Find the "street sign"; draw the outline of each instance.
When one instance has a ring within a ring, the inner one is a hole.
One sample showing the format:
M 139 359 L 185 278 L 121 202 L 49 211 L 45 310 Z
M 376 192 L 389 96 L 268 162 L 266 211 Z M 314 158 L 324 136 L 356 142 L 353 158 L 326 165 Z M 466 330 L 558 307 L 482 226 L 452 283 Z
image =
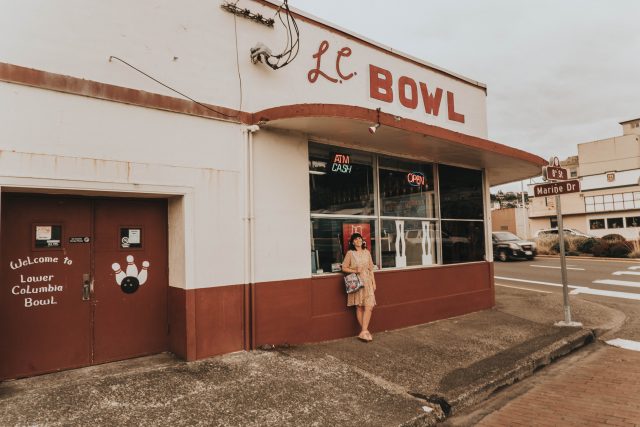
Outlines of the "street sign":
M 558 236 L 564 236 L 564 232 L 561 203 L 561 195 L 571 193 L 580 192 L 580 180 L 568 180 L 568 174 L 567 169 L 561 168 L 559 158 L 554 156 L 550 158 L 548 166 L 543 166 L 542 169 L 543 180 L 553 182 L 534 186 L 534 197 L 549 196 L 555 196 L 555 200 L 558 228 Z M 569 297 L 564 237 L 558 239 L 559 246 L 561 270 L 561 275 L 563 290 L 564 321 L 555 323 L 556 326 L 582 326 L 582 323 L 571 321 L 571 314 Z
M 563 181 L 550 183 L 546 184 L 542 184 L 534 186 L 534 197 L 560 195 L 569 193 L 580 192 L 580 180 L 571 180 L 569 181 Z
M 569 178 L 567 169 L 561 167 L 549 166 L 543 166 L 542 173 L 544 181 L 551 180 L 568 180 Z

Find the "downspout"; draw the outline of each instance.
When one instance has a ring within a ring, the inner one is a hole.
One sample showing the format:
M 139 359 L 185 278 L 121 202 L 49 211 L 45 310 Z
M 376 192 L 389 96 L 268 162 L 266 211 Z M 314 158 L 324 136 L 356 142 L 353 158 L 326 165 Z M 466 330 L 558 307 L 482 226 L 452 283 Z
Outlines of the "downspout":
M 245 139 L 244 150 L 245 169 L 244 180 L 244 193 L 245 197 L 244 210 L 244 214 L 245 258 L 244 280 L 245 288 L 244 296 L 245 304 L 244 314 L 245 334 L 244 346 L 247 351 L 255 348 L 255 320 L 254 316 L 255 306 L 255 292 L 254 288 L 255 276 L 254 237 L 255 233 L 254 218 L 254 187 L 253 182 L 254 178 L 253 173 L 254 164 L 253 157 L 253 133 L 261 129 L 256 124 L 245 128 L 244 135 Z

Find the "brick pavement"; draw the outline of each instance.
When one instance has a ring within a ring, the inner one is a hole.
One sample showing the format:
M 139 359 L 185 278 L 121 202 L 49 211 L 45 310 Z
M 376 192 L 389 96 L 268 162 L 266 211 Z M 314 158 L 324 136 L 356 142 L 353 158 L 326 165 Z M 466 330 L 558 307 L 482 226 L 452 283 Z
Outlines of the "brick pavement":
M 606 346 L 563 370 L 556 376 L 544 381 L 498 410 L 485 417 L 476 425 L 485 427 L 502 426 L 621 426 L 640 427 L 640 352 L 627 350 Z

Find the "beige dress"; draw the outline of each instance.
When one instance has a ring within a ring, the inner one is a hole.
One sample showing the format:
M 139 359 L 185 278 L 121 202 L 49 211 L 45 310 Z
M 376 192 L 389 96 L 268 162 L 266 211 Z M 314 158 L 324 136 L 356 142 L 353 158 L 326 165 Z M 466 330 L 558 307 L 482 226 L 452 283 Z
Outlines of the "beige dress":
M 350 269 L 355 269 L 359 266 L 364 268 L 359 276 L 364 283 L 364 286 L 356 292 L 347 294 L 347 306 L 368 306 L 372 307 L 376 305 L 376 302 L 374 293 L 376 286 L 373 270 L 374 266 L 370 252 L 365 249 L 358 251 L 349 250 L 343 262 L 343 267 Z

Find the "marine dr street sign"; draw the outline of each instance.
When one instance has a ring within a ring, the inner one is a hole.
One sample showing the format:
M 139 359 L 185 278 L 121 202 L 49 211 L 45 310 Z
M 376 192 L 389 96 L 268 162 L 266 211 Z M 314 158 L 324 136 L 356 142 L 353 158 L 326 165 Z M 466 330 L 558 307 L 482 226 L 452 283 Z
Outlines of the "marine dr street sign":
M 534 186 L 534 197 L 547 196 L 552 196 L 566 194 L 571 193 L 580 192 L 580 184 L 579 180 L 571 180 L 567 181 L 564 181 L 542 184 Z

